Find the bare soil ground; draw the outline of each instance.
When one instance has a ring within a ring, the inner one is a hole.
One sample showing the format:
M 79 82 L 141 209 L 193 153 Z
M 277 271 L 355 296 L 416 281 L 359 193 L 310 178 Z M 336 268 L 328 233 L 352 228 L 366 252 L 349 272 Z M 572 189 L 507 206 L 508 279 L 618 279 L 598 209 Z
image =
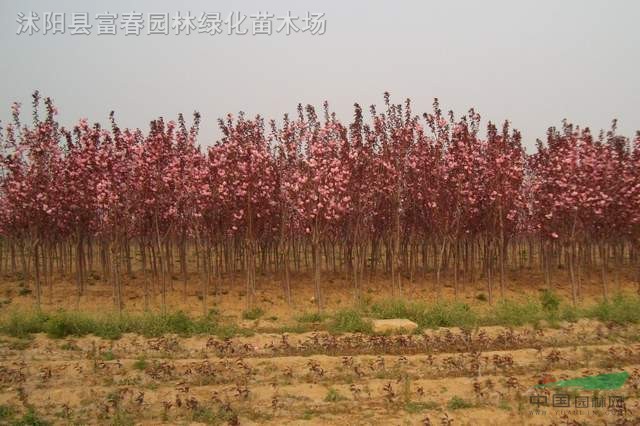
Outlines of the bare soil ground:
M 92 337 L 52 340 L 40 335 L 31 341 L 3 338 L 0 348 L 0 404 L 23 413 L 31 406 L 40 417 L 56 424 L 379 424 L 568 424 L 572 421 L 590 424 L 612 424 L 618 421 L 637 421 L 640 410 L 637 397 L 640 384 L 640 344 L 636 343 L 637 327 L 609 327 L 588 319 L 554 329 L 483 327 L 473 331 L 442 329 L 411 336 L 330 335 L 323 333 L 291 335 L 260 334 L 227 340 L 207 337 L 180 338 L 173 336 L 151 339 L 129 334 L 114 342 Z M 608 392 L 543 390 L 534 386 L 546 378 L 564 379 L 624 370 L 632 375 L 621 390 Z M 571 408 L 552 407 L 552 400 L 554 394 L 569 394 Z M 589 408 L 575 409 L 574 402 L 576 397 L 589 397 Z M 531 396 L 547 396 L 549 405 L 538 407 L 531 402 Z M 625 396 L 625 408 L 610 405 L 609 397 Z M 605 407 L 592 408 L 592 397 L 604 397 Z
M 308 274 L 293 274 L 291 288 L 291 305 L 286 302 L 282 283 L 277 277 L 262 275 L 258 277 L 254 304 L 260 307 L 267 313 L 262 320 L 274 318 L 277 324 L 286 323 L 303 313 L 315 311 L 314 285 Z M 90 312 L 114 310 L 113 289 L 96 273 L 91 273 L 83 296 L 79 298 L 75 283 L 69 279 L 57 279 L 51 285 L 42 287 L 42 304 L 44 310 L 66 309 Z M 380 274 L 366 279 L 361 289 L 361 298 L 370 302 L 395 297 L 405 297 L 411 300 L 434 301 L 437 293 L 433 274 L 411 281 L 406 277 L 402 280 L 403 294 L 393 294 L 390 289 L 389 277 Z M 207 309 L 215 308 L 227 315 L 240 319 L 242 311 L 246 308 L 244 275 L 238 272 L 237 276 L 217 280 L 209 289 L 207 299 Z M 191 315 L 201 315 L 203 311 L 200 283 L 196 274 L 191 274 L 186 288 L 178 275 L 174 275 L 168 286 L 167 305 L 170 311 L 180 310 Z M 543 274 L 536 270 L 507 271 L 504 289 L 504 297 L 513 301 L 529 297 L 537 299 L 545 287 Z M 331 274 L 324 271 L 322 284 L 323 302 L 327 311 L 352 306 L 355 301 L 352 279 L 346 274 Z M 459 296 L 455 296 L 452 282 L 449 278 L 442 278 L 439 294 L 442 300 L 458 300 L 481 310 L 489 307 L 486 280 L 478 279 L 470 283 L 461 279 Z M 25 283 L 14 276 L 6 275 L 0 281 L 0 299 L 4 298 L 8 308 L 32 308 L 34 304 L 33 294 L 26 294 L 23 290 Z M 135 272 L 132 276 L 124 279 L 124 300 L 125 310 L 130 313 L 144 311 L 144 284 L 140 273 Z M 608 272 L 609 294 L 620 292 L 636 293 L 640 291 L 635 269 Z M 603 294 L 598 271 L 593 272 L 582 281 L 578 302 L 586 306 L 601 298 Z M 553 292 L 568 301 L 571 296 L 568 273 L 559 270 L 553 277 Z M 158 312 L 161 308 L 160 285 L 152 282 L 149 308 Z M 499 284 L 496 280 L 493 284 L 494 297 L 497 301 L 500 297 Z M 33 283 L 25 285 L 32 289 Z
M 93 337 L 52 339 L 40 334 L 29 340 L 0 336 L 0 424 L 35 424 L 34 415 L 53 424 L 225 424 L 378 425 L 591 424 L 640 424 L 640 328 L 635 325 L 617 325 L 582 319 L 575 323 L 561 323 L 559 327 L 481 327 L 469 330 L 442 328 L 411 335 L 376 336 L 353 334 L 331 335 L 325 332 L 293 334 L 268 333 L 264 330 L 290 323 L 300 313 L 313 311 L 312 287 L 304 282 L 294 288 L 294 307 L 286 305 L 278 282 L 260 284 L 257 301 L 266 313 L 257 321 L 244 321 L 257 332 L 253 336 L 223 340 L 212 336 L 182 337 L 169 335 L 154 339 L 130 334 L 114 341 Z M 51 295 L 44 289 L 45 310 L 60 308 L 94 311 L 110 310 L 110 288 L 97 281 L 78 302 L 72 283 L 56 283 Z M 535 388 L 538 383 L 619 371 L 626 371 L 631 375 L 620 391 L 555 390 Z M 240 321 L 244 303 L 242 284 L 223 283 L 210 305 Z M 182 309 L 194 314 L 202 312 L 196 285 L 190 282 L 185 300 L 180 281 L 176 281 L 169 302 L 173 309 Z M 349 306 L 353 301 L 348 281 L 335 278 L 325 284 L 328 309 Z M 2 286 L 7 303 L 1 310 L 26 309 L 34 303 L 31 295 L 21 294 L 18 281 L 6 281 Z M 535 278 L 519 287 L 515 281 L 508 281 L 507 296 L 537 295 L 539 291 Z M 127 286 L 127 311 L 142 310 L 142 298 L 134 279 Z M 429 300 L 433 291 L 429 284 L 406 284 L 405 293 L 412 298 Z M 484 290 L 484 283 L 469 284 L 460 299 L 476 306 L 487 305 L 476 297 Z M 370 282 L 364 293 L 375 299 L 388 297 L 381 282 Z M 583 302 L 588 303 L 599 295 L 597 284 L 584 287 Z M 552 406 L 555 394 L 568 395 L 570 407 Z M 586 398 L 588 407 L 576 408 L 578 398 Z M 445 289 L 445 297 L 452 298 L 450 287 Z M 616 403 L 618 397 L 625 398 L 623 407 Z M 633 291 L 632 283 L 621 283 Z M 561 294 L 567 290 L 560 286 L 556 289 Z

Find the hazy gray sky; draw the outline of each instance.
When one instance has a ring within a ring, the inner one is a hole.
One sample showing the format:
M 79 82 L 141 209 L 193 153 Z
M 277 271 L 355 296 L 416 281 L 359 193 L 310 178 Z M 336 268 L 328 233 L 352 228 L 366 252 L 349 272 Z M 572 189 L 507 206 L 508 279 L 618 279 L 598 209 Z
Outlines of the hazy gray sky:
M 639 128 L 640 82 L 640 1 L 401 1 L 180 1 L 3 1 L 0 6 L 0 73 L 0 120 L 8 120 L 10 103 L 16 100 L 27 106 L 34 88 L 55 99 L 63 125 L 71 125 L 80 117 L 103 122 L 113 108 L 121 126 L 144 127 L 156 116 L 175 117 L 179 111 L 189 114 L 196 108 L 204 115 L 200 142 L 206 145 L 219 135 L 215 120 L 227 113 L 240 111 L 278 118 L 285 112 L 293 113 L 298 102 L 320 105 L 325 98 L 344 121 L 350 120 L 353 102 L 382 105 L 382 93 L 388 89 L 397 103 L 410 96 L 417 112 L 429 111 L 433 97 L 439 97 L 443 108 L 462 113 L 474 105 L 486 120 L 510 119 L 523 133 L 527 147 L 551 125 L 558 125 L 563 118 L 596 129 L 607 127 L 614 116 L 620 120 L 620 130 L 630 137 Z M 91 18 L 101 12 L 192 12 L 220 12 L 224 17 L 233 10 L 249 16 L 263 10 L 279 15 L 304 15 L 306 11 L 325 13 L 326 33 L 321 36 L 302 34 L 262 36 L 244 35 L 153 35 L 127 36 L 16 35 L 18 12 L 47 12 L 88 12 Z

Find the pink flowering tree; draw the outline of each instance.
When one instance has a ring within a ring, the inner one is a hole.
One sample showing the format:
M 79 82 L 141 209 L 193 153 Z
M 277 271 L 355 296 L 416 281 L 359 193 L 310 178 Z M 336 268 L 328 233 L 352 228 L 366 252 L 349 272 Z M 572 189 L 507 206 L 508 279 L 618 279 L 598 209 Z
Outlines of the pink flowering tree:
M 244 247 L 244 264 L 246 276 L 247 307 L 251 307 L 254 302 L 256 287 L 256 257 L 257 243 L 266 233 L 271 232 L 276 221 L 273 217 L 278 211 L 274 162 L 266 135 L 264 123 L 261 117 L 249 120 L 241 113 L 236 121 L 229 115 L 226 120 L 219 123 L 224 136 L 218 145 L 210 150 L 209 157 L 218 176 L 218 185 L 217 192 L 221 194 L 224 205 L 220 206 L 226 214 L 224 222 L 229 227 L 223 231 L 232 236 L 242 236 Z
M 310 241 L 311 245 L 315 299 L 318 310 L 322 310 L 323 304 L 320 282 L 321 245 L 331 232 L 335 232 L 340 221 L 350 208 L 350 196 L 348 192 L 349 170 L 345 163 L 347 138 L 346 128 L 334 117 L 329 115 L 327 106 L 325 103 L 325 121 L 321 124 L 313 107 L 307 106 L 307 115 L 301 143 L 305 150 L 304 156 L 297 170 L 291 175 L 292 181 L 286 190 L 288 199 L 293 200 L 294 211 L 301 228 Z
M 53 292 L 54 265 L 59 279 L 76 281 L 78 298 L 95 288 L 85 286 L 89 279 L 101 276 L 111 287 L 116 308 L 123 309 L 125 287 L 142 292 L 147 310 L 160 294 L 164 311 L 175 281 L 181 278 L 183 303 L 188 303 L 189 284 L 198 279 L 204 314 L 213 281 L 215 293 L 244 273 L 247 307 L 254 306 L 258 273 L 274 273 L 282 283 L 285 301 L 292 303 L 292 277 L 311 273 L 318 310 L 324 306 L 320 279 L 323 272 L 352 280 L 355 297 L 380 268 L 395 295 L 433 273 L 436 297 L 451 286 L 456 297 L 476 275 L 487 280 L 490 302 L 494 299 L 493 280 L 500 276 L 500 296 L 506 294 L 506 269 L 536 274 L 535 263 L 550 288 L 554 280 L 569 280 L 573 302 L 578 300 L 590 274 L 601 277 L 603 297 L 609 297 L 608 273 L 620 283 L 640 256 L 640 135 L 631 140 L 618 134 L 615 120 L 611 129 L 598 135 L 564 122 L 561 128 L 552 128 L 530 156 L 523 151 L 521 135 L 506 122 L 500 129 L 489 122 L 486 135 L 479 135 L 480 117 L 473 109 L 460 119 L 442 112 L 436 99 L 432 113 L 414 116 L 409 100 L 397 106 L 386 92 L 383 112 L 371 107 L 371 117 L 366 119 L 356 103 L 352 121 L 343 124 L 324 104 L 324 117 L 318 117 L 314 108 L 298 106 L 297 117 L 266 123 L 260 116 L 250 120 L 242 114 L 219 121 L 223 137 L 203 152 L 197 142 L 200 118 L 197 112 L 190 127 L 180 114 L 176 121 L 153 120 L 148 130 L 120 129 L 111 114 L 111 129 L 82 119 L 68 131 L 58 124 L 52 100 L 44 99 L 45 115 L 40 117 L 43 100 L 34 93 L 32 123 L 22 124 L 17 103 L 12 108 L 13 121 L 2 131 L 0 166 L 0 267 L 18 273 L 18 259 L 25 279 L 35 278 L 35 300 L 41 305 L 43 284 Z M 453 286 L 441 284 L 452 279 Z
M 505 263 L 509 239 L 513 238 L 518 224 L 518 212 L 524 208 L 524 199 L 522 191 L 525 165 L 525 155 L 521 143 L 520 133 L 516 131 L 510 132 L 509 123 L 505 122 L 500 135 L 495 126 L 489 124 L 483 164 L 481 180 L 485 189 L 484 193 L 487 213 L 486 220 L 487 241 L 498 239 L 496 245 L 500 282 L 500 296 L 504 299 Z M 475 187 L 480 186 L 481 182 L 476 181 L 475 185 L 467 186 L 466 191 L 467 195 L 471 195 Z M 488 261 L 488 276 L 491 275 L 492 262 Z M 490 301 L 492 298 L 491 285 L 489 289 Z
M 29 258 L 33 263 L 35 279 L 35 291 L 37 308 L 41 305 L 41 285 L 44 279 L 52 291 L 52 268 L 51 255 L 55 241 L 64 229 L 62 210 L 64 201 L 59 180 L 63 170 L 63 154 L 60 144 L 62 130 L 54 119 L 57 112 L 50 98 L 45 98 L 46 118 L 40 121 L 39 112 L 41 97 L 37 91 L 33 95 L 33 126 L 22 125 L 19 118 L 20 106 L 16 103 L 12 108 L 13 122 L 7 129 L 3 150 L 8 153 L 2 157 L 3 175 L 2 182 L 2 214 L 9 219 L 2 229 L 11 232 L 13 238 L 19 242 L 22 255 L 23 275 L 25 279 L 29 274 Z

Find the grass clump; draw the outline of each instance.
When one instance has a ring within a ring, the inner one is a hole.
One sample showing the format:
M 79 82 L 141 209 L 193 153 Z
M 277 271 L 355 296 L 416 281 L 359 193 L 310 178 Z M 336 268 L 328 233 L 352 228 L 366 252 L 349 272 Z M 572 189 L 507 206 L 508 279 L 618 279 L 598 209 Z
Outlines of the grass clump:
M 474 406 L 474 404 L 464 399 L 457 396 L 453 396 L 449 401 L 447 405 L 447 407 L 451 410 L 466 409 L 475 407 Z
M 425 311 L 419 322 L 419 326 L 432 328 L 439 327 L 449 327 L 453 326 L 466 327 L 470 327 L 476 325 L 478 321 L 477 314 L 471 310 L 468 304 L 459 302 L 440 302 L 435 304 Z
M 580 317 L 585 315 L 583 311 L 570 305 L 564 305 L 559 297 L 546 289 L 541 295 L 539 300 L 534 299 L 518 300 L 500 300 L 494 305 L 480 311 L 475 310 L 465 303 L 441 301 L 429 304 L 398 299 L 384 300 L 373 304 L 369 310 L 373 317 L 382 319 L 399 318 L 405 318 L 418 323 L 419 329 L 455 326 L 465 328 L 486 325 L 521 326 L 527 324 L 536 324 L 543 320 L 553 324 L 561 320 L 570 321 L 575 321 Z M 625 300 L 623 306 L 616 305 L 615 301 L 608 305 L 601 305 L 599 310 L 594 310 L 592 315 L 598 317 L 615 317 L 622 320 L 636 317 L 640 323 L 640 297 L 636 303 Z M 625 318 L 618 314 L 617 310 L 623 311 L 636 307 L 637 316 L 628 313 Z
M 531 300 L 520 302 L 506 299 L 498 302 L 492 311 L 484 321 L 489 325 L 521 326 L 527 323 L 536 323 L 545 318 L 541 304 Z
M 14 411 L 13 407 L 6 405 L 0 405 L 0 420 L 7 420 L 13 417 L 14 413 Z
M 148 362 L 145 357 L 139 357 L 133 364 L 133 368 L 140 371 L 145 371 L 148 366 Z
M 478 317 L 467 304 L 458 302 L 438 302 L 430 305 L 420 302 L 409 302 L 403 299 L 392 299 L 379 302 L 372 305 L 371 312 L 374 317 L 382 319 L 401 318 L 405 318 L 416 322 L 420 328 L 431 328 L 453 326 L 463 326 L 467 327 L 475 325 L 478 321 Z
M 47 320 L 44 324 L 44 330 L 51 338 L 63 338 L 69 336 L 82 336 L 93 333 L 97 330 L 101 328 L 102 324 L 98 324 L 96 320 L 84 314 L 75 312 L 69 312 L 59 311 L 58 313 L 49 316 Z
M 320 323 L 324 321 L 327 317 L 325 314 L 317 312 L 306 312 L 296 317 L 296 320 L 300 323 L 308 324 L 311 323 Z
M 598 303 L 587 311 L 587 316 L 597 319 L 604 322 L 612 322 L 620 324 L 629 323 L 640 323 L 640 297 L 627 295 L 617 294 L 610 300 L 604 300 Z
M 44 333 L 53 338 L 80 337 L 91 334 L 108 339 L 118 339 L 125 333 L 135 333 L 148 337 L 158 337 L 168 334 L 177 334 L 183 336 L 188 336 L 200 334 L 214 334 L 224 338 L 231 335 L 244 334 L 243 330 L 232 324 L 221 323 L 215 310 L 205 317 L 193 318 L 181 311 L 165 314 L 150 313 L 140 314 L 121 314 L 91 315 L 79 312 L 60 311 L 51 313 L 15 311 L 0 321 L 0 333 L 19 338 L 23 338 L 35 333 Z
M 477 310 L 464 303 L 442 301 L 431 303 L 401 299 L 390 299 L 339 310 L 331 315 L 320 313 L 303 313 L 296 318 L 296 322 L 276 331 L 299 333 L 320 328 L 336 333 L 372 333 L 372 324 L 366 317 L 385 319 L 406 318 L 418 324 L 418 332 L 425 328 L 452 327 L 472 328 L 481 325 L 521 326 L 527 324 L 539 325 L 543 322 L 553 325 L 561 321 L 575 321 L 581 318 L 593 318 L 603 322 L 628 323 L 640 323 L 640 296 L 617 294 L 610 299 L 585 308 L 572 306 L 550 291 L 544 290 L 537 299 L 531 298 L 520 300 L 499 300 L 492 306 L 486 306 Z M 134 333 L 147 337 L 158 337 L 169 334 L 187 336 L 207 334 L 225 338 L 253 335 L 253 330 L 239 327 L 236 323 L 224 321 L 216 309 L 201 317 L 192 317 L 181 311 L 164 314 L 151 312 L 138 314 L 118 313 L 93 314 L 60 310 L 47 313 L 35 311 L 9 311 L 0 316 L 0 333 L 22 340 L 14 344 L 16 350 L 29 345 L 28 337 L 36 333 L 43 333 L 52 338 L 82 337 L 89 334 L 108 339 L 117 339 L 126 333 Z M 245 319 L 258 319 L 265 314 L 261 307 L 242 312 Z M 60 346 L 66 350 L 78 350 L 74 343 L 70 342 Z
M 47 320 L 47 316 L 41 313 L 25 313 L 13 312 L 0 323 L 0 332 L 6 335 L 19 338 L 25 338 L 34 333 L 38 333 L 43 332 L 44 325 Z
M 580 317 L 584 315 L 579 308 L 574 306 L 566 305 L 561 307 L 559 317 L 560 320 L 572 322 L 576 322 Z
M 424 304 L 417 302 L 410 303 L 402 299 L 388 299 L 390 300 L 385 300 L 372 304 L 371 308 L 371 312 L 374 317 L 382 319 L 401 318 L 407 318 L 416 321 L 418 318 L 426 308 Z
M 371 323 L 363 318 L 360 312 L 354 309 L 344 309 L 338 311 L 335 313 L 329 326 L 329 330 L 334 333 L 342 333 L 346 332 L 359 333 L 371 333 L 372 329 Z
M 256 320 L 263 316 L 265 312 L 262 308 L 258 307 L 254 307 L 254 308 L 247 310 L 245 310 L 242 314 L 242 318 L 246 320 Z
M 557 315 L 561 302 L 559 298 L 556 294 L 546 288 L 541 294 L 540 299 L 543 310 L 547 313 L 552 316 Z
M 340 394 L 337 390 L 333 388 L 329 388 L 327 394 L 324 399 L 325 402 L 337 402 L 346 399 L 343 395 Z
M 143 321 L 141 325 L 140 333 L 148 337 L 158 337 L 168 333 L 173 333 L 184 336 L 187 336 L 196 334 L 215 333 L 218 325 L 218 317 L 215 311 L 211 312 L 205 317 L 194 319 L 190 318 L 187 314 L 181 311 L 175 312 L 164 315 L 158 314 L 147 314 L 142 317 Z M 130 325 L 131 329 L 126 332 L 136 332 L 135 318 L 131 318 L 132 322 Z
M 545 289 L 541 294 L 539 300 L 527 299 L 523 301 L 513 300 L 501 300 L 496 305 L 484 318 L 483 323 L 487 325 L 521 326 L 527 324 L 536 324 L 544 320 L 552 325 L 556 324 L 560 321 L 575 321 L 579 318 L 585 316 L 585 312 L 574 306 L 563 304 L 560 298 L 555 293 Z

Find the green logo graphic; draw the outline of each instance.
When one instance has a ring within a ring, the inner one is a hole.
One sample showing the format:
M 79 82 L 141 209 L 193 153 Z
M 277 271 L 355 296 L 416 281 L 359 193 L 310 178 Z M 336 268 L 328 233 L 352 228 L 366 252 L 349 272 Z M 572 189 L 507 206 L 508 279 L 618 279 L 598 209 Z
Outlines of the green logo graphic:
M 539 388 L 545 387 L 550 388 L 562 387 L 560 388 L 577 388 L 585 390 L 615 390 L 621 388 L 629 377 L 629 373 L 625 371 L 621 372 L 611 373 L 566 380 L 557 381 L 535 386 Z

